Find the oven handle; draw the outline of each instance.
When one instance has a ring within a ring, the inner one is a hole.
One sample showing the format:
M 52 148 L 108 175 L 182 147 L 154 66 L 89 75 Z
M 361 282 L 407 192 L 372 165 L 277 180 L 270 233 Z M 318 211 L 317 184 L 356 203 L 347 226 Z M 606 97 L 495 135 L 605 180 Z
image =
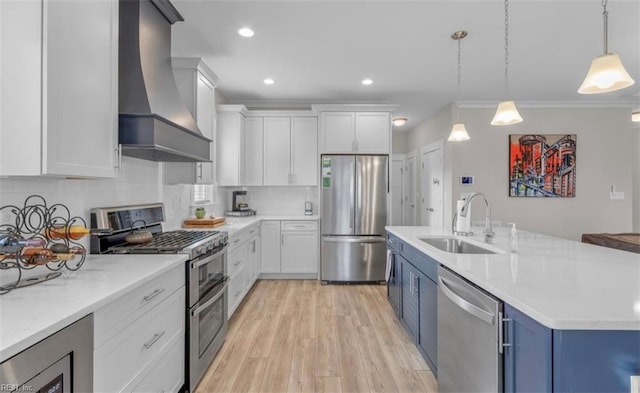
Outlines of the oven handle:
M 214 254 L 209 256 L 205 256 L 205 257 L 197 261 L 192 262 L 190 266 L 192 270 L 200 267 L 201 266 L 210 262 L 210 260 L 215 259 L 227 251 L 227 247 L 226 245 L 223 249 L 218 252 Z
M 225 276 L 224 281 L 224 285 L 217 295 L 191 312 L 192 317 L 194 317 L 198 315 L 203 311 L 209 307 L 214 303 L 220 299 L 220 297 L 224 295 L 226 288 L 227 290 L 228 282 L 229 278 Z

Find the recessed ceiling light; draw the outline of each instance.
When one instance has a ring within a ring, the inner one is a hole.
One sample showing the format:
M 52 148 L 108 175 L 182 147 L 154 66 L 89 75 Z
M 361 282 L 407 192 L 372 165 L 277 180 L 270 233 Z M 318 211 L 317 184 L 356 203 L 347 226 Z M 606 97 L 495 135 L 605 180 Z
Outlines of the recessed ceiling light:
M 368 78 L 365 79 L 361 81 L 363 82 L 360 82 L 364 85 L 371 85 L 373 82 L 374 81 Z
M 251 29 L 247 27 L 244 27 L 238 30 L 238 34 L 243 37 L 247 37 L 247 38 L 255 36 L 254 35 L 254 31 Z
M 276 82 L 274 80 L 270 78 L 267 78 L 263 80 L 264 84 L 268 85 L 272 85 Z

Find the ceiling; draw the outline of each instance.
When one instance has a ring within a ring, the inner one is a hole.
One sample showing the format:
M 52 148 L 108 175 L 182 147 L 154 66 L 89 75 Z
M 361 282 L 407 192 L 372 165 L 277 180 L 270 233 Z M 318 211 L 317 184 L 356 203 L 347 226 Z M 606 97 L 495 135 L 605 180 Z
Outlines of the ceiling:
M 504 67 L 504 3 L 500 0 L 314 1 L 172 0 L 186 21 L 173 25 L 173 56 L 202 56 L 219 78 L 218 90 L 230 102 L 256 107 L 298 107 L 318 103 L 388 103 L 400 105 L 394 115 L 409 117 L 405 130 L 410 129 L 456 99 L 457 81 L 457 43 L 449 37 L 454 31 L 465 30 L 470 33 L 462 42 L 462 101 L 492 105 L 505 98 Z M 585 96 L 576 92 L 586 73 L 592 59 L 602 53 L 602 0 L 510 0 L 509 5 L 509 96 L 522 104 L 544 101 L 592 102 L 597 105 L 622 104 L 640 106 L 640 0 L 610 0 L 607 7 L 609 11 L 609 51 L 618 54 L 636 83 L 633 87 L 610 93 Z M 237 29 L 248 25 L 256 32 L 253 38 L 239 37 Z M 274 78 L 275 84 L 267 87 L 263 82 L 266 77 Z M 370 87 L 360 84 L 365 77 L 375 81 Z

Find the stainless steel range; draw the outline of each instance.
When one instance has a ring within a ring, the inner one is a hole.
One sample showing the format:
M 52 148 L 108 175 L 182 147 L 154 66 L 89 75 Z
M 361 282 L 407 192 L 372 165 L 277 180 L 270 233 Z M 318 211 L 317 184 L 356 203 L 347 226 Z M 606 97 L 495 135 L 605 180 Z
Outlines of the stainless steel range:
M 179 230 L 162 232 L 162 223 L 165 217 L 163 203 L 91 209 L 91 227 L 109 233 L 91 237 L 91 253 L 162 254 L 170 253 L 189 254 L 189 259 L 186 264 L 186 285 L 187 289 L 186 320 L 186 358 L 185 385 L 189 392 L 193 391 L 223 343 L 226 335 L 228 322 L 227 317 L 228 302 L 227 285 L 227 257 L 228 235 L 222 231 L 195 231 Z

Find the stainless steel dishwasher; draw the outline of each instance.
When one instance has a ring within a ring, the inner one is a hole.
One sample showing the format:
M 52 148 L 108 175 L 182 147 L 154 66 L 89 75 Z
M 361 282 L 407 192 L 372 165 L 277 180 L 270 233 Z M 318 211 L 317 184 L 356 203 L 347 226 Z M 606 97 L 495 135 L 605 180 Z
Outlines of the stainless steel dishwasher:
M 441 266 L 439 270 L 438 301 L 438 389 L 440 393 L 483 392 L 503 392 L 502 318 L 503 306 L 502 302 L 449 270 Z

